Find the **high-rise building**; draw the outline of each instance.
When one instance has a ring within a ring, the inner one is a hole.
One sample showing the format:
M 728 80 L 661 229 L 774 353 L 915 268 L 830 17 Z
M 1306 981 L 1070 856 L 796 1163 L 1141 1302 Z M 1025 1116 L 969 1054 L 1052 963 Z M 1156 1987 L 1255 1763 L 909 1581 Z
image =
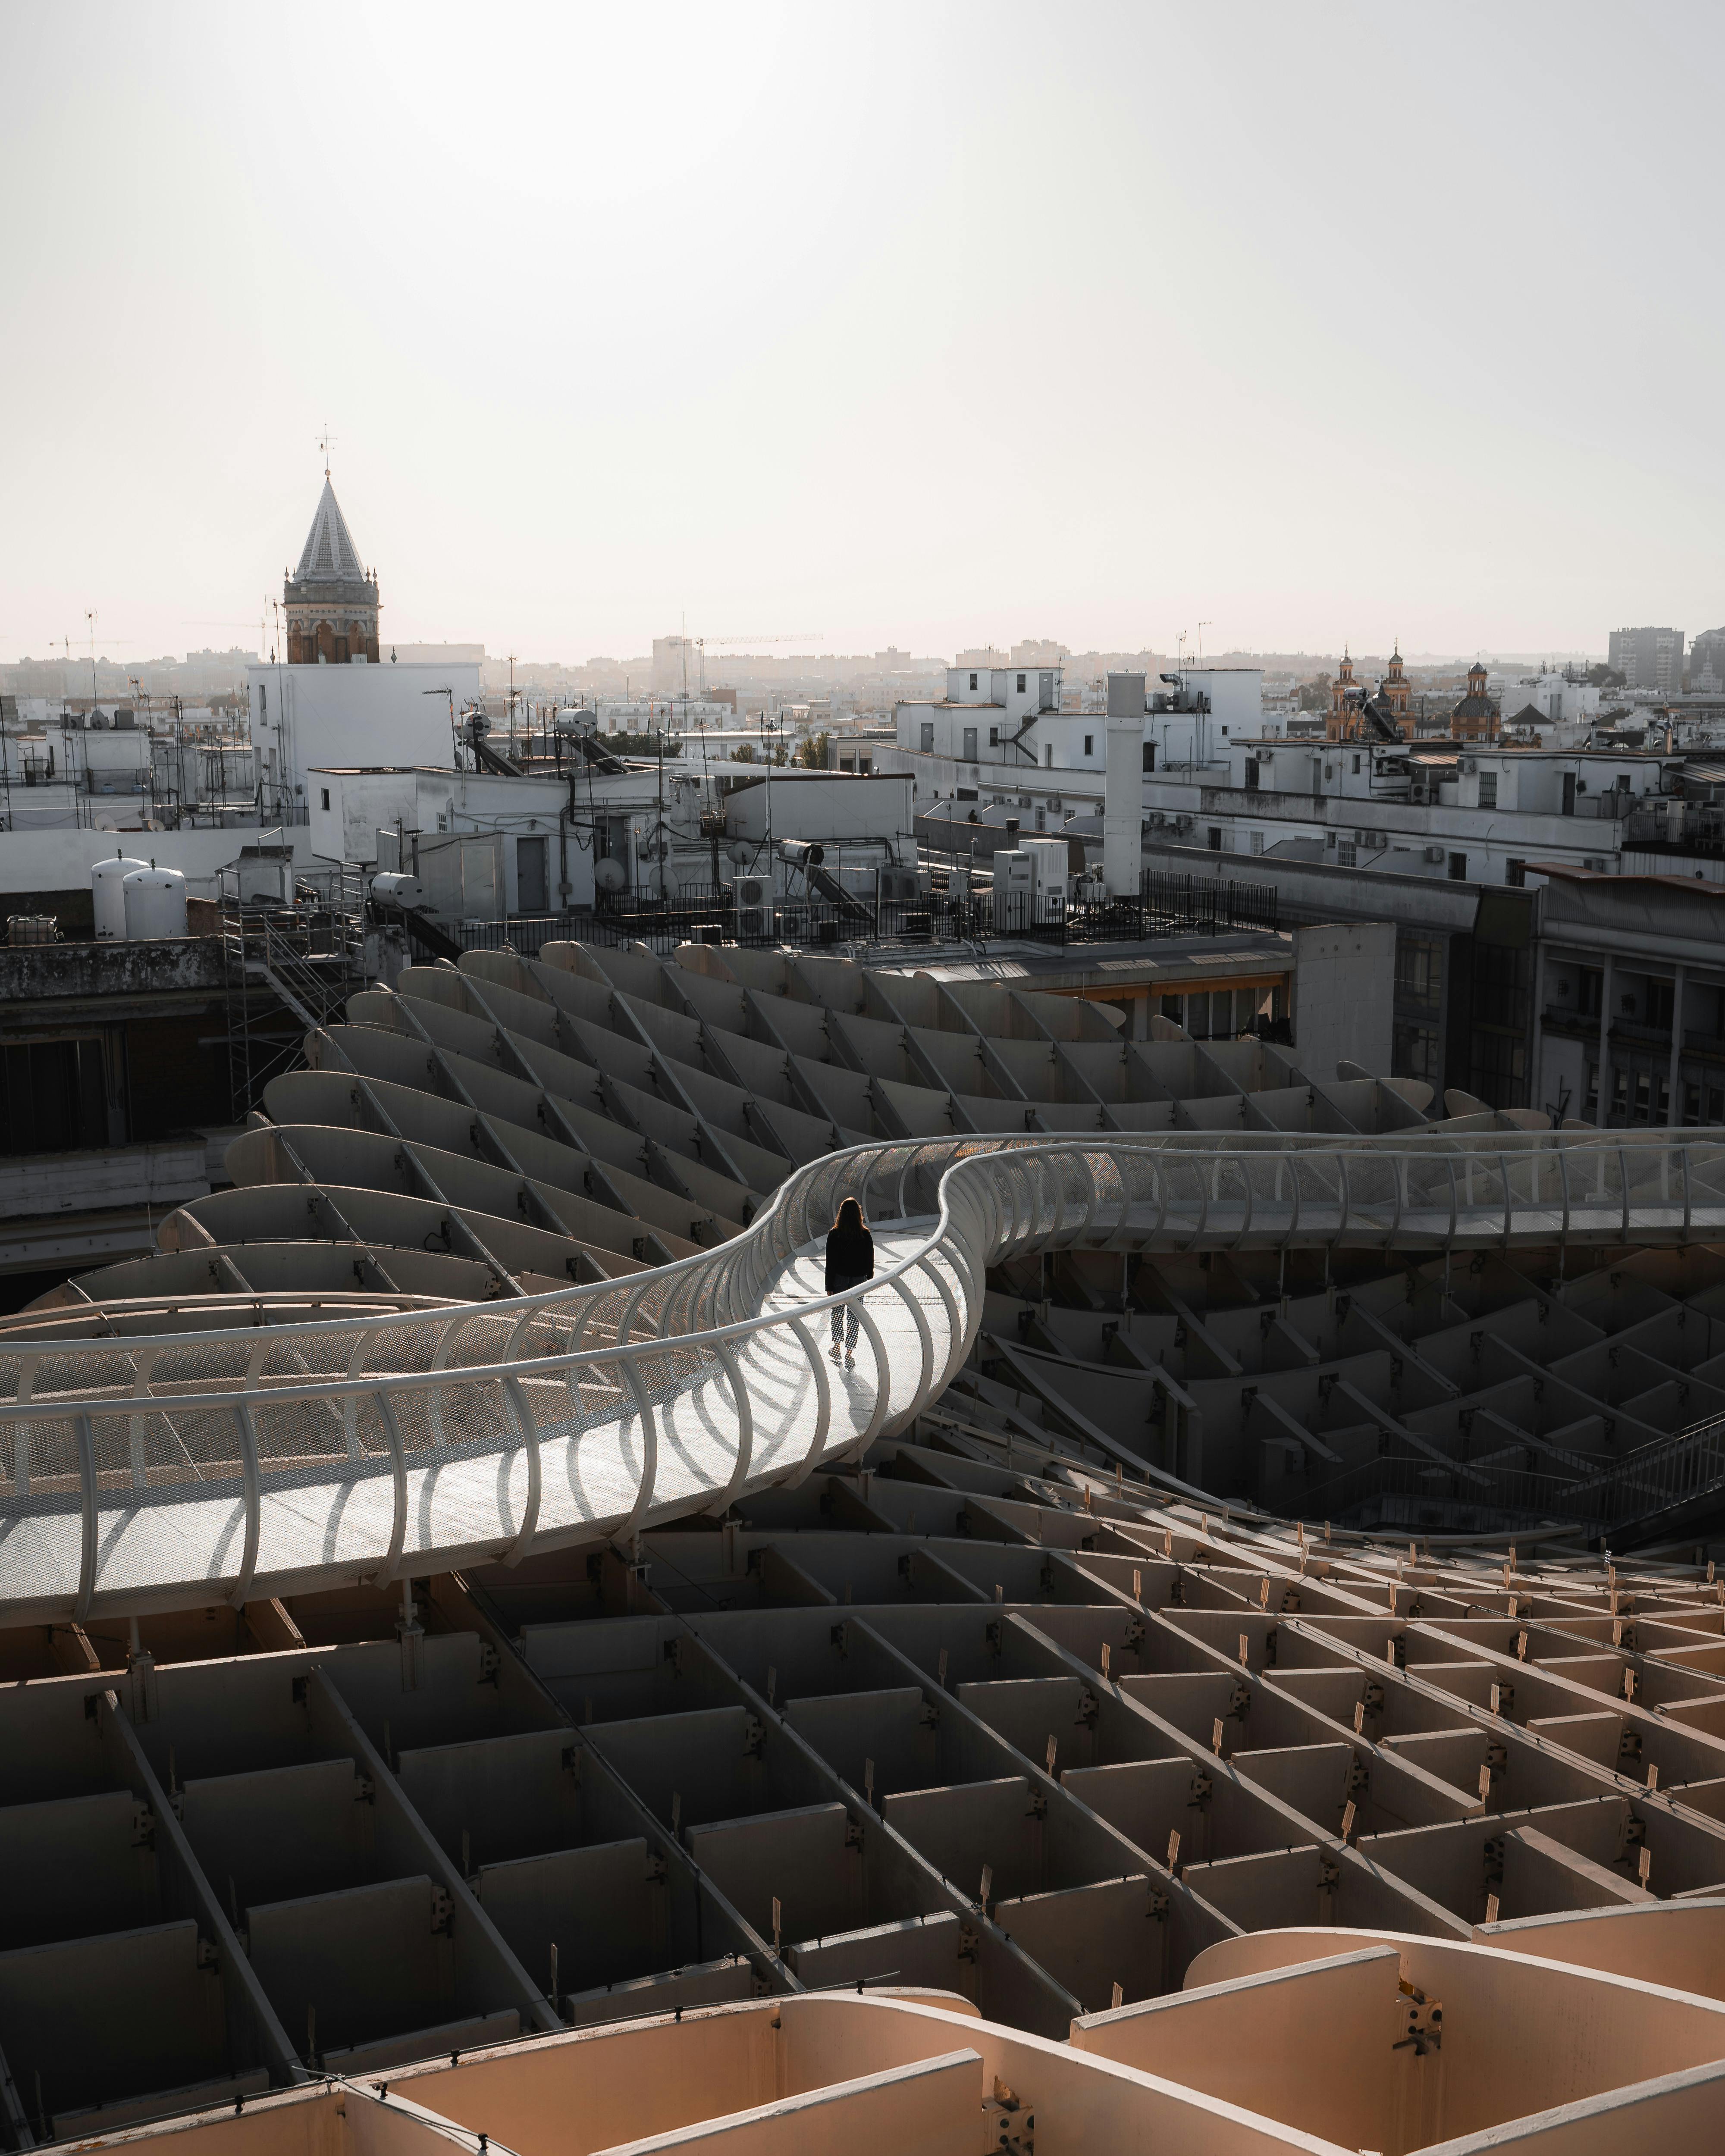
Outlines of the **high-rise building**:
M 1710 690 L 1716 694 L 1725 686 L 1725 627 L 1702 633 L 1694 639 L 1689 650 L 1688 677 L 1692 690 Z
M 1628 687 L 1652 690 L 1668 695 L 1680 693 L 1683 684 L 1684 632 L 1668 627 L 1643 626 L 1612 630 L 1609 638 L 1608 663 L 1614 670 L 1622 673 Z
M 656 696 L 673 696 L 699 690 L 699 654 L 695 641 L 680 634 L 654 639 L 652 649 L 652 694 Z

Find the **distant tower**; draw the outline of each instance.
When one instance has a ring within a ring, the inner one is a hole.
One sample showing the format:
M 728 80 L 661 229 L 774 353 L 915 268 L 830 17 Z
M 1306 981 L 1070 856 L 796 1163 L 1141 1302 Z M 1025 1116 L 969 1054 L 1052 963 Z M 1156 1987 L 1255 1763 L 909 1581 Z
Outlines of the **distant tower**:
M 1498 708 L 1487 694 L 1488 669 L 1477 659 L 1468 670 L 1466 696 L 1451 708 L 1450 721 L 1451 738 L 1476 742 L 1493 738 L 1497 730 Z
M 1405 677 L 1404 663 L 1399 651 L 1398 637 L 1389 665 L 1387 675 L 1380 685 L 1379 695 L 1399 727 L 1407 716 L 1410 690 Z
M 359 658 L 378 662 L 378 587 L 374 575 L 364 569 L 335 496 L 326 468 L 324 488 L 296 570 L 284 579 L 289 664 L 345 664 Z
M 1345 647 L 1337 676 L 1332 685 L 1332 709 L 1327 730 L 1327 739 L 1339 741 L 1349 738 L 1354 721 L 1349 711 L 1349 704 L 1358 700 L 1353 659 Z

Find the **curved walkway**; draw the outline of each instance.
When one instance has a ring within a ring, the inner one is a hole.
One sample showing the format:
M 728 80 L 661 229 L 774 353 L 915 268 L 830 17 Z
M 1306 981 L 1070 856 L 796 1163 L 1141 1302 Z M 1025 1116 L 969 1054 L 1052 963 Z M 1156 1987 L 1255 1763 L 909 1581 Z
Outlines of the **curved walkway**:
M 829 1156 L 791 1176 L 745 1235 L 673 1266 L 546 1296 L 367 1318 L 0 1349 L 0 1622 L 46 1621 L 230 1603 L 502 1561 L 729 1505 L 747 1489 L 794 1481 L 902 1427 L 942 1391 L 976 1337 L 988 1265 L 1035 1251 L 1393 1247 L 1417 1257 L 1490 1249 L 1725 1240 L 1725 1137 L 1703 1132 L 1685 1143 L 1579 1132 L 1340 1141 L 1245 1135 L 1219 1150 L 1214 1136 L 881 1143 Z M 876 1224 L 877 1277 L 855 1301 L 860 1324 L 855 1368 L 833 1366 L 818 1252 L 825 1223 L 852 1194 Z

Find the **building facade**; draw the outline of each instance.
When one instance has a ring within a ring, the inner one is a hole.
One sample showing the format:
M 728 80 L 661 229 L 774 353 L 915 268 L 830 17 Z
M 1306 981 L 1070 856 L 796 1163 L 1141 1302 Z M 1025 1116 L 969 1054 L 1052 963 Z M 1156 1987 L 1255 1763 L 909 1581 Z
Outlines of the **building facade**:
M 1622 674 L 1628 687 L 1655 690 L 1671 696 L 1681 690 L 1684 670 L 1684 631 L 1665 626 L 1642 626 L 1615 629 L 1609 635 L 1608 662 L 1611 669 Z
M 947 669 L 946 696 L 937 701 L 899 702 L 894 709 L 894 743 L 876 752 L 875 769 L 906 771 L 913 777 L 918 812 L 983 815 L 988 808 L 1030 812 L 1039 829 L 1053 828 L 1066 817 L 1100 813 L 1106 773 L 1104 715 L 1068 710 L 1060 666 L 989 666 L 978 661 Z M 1142 675 L 1111 675 L 1111 696 L 1122 682 L 1136 682 L 1143 703 L 1142 766 L 1145 774 L 1225 764 L 1235 742 L 1281 734 L 1282 721 L 1265 716 L 1260 670 L 1215 667 L 1165 672 L 1147 690 Z
M 1725 627 L 1702 632 L 1693 641 L 1689 652 L 1688 680 L 1691 693 L 1716 695 L 1725 690 Z
M 1604 1127 L 1725 1123 L 1725 895 L 1717 886 L 1680 875 L 1598 875 L 1554 867 L 1542 890 L 1534 1013 L 1538 1090 L 1531 1105 Z
M 653 696 L 662 698 L 683 696 L 700 688 L 701 649 L 692 639 L 680 634 L 653 639 L 651 683 Z

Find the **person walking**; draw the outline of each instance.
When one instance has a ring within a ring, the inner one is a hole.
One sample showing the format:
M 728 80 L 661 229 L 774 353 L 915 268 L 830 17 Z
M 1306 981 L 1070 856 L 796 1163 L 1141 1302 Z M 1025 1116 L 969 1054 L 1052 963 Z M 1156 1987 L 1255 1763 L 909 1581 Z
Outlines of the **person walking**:
M 844 1199 L 827 1237 L 825 1245 L 825 1288 L 828 1295 L 839 1294 L 874 1277 L 874 1243 L 856 1199 Z M 839 1362 L 841 1331 L 845 1338 L 844 1367 L 854 1367 L 854 1352 L 858 1332 L 858 1302 L 834 1306 L 830 1312 L 832 1340 L 829 1358 L 836 1364 Z

